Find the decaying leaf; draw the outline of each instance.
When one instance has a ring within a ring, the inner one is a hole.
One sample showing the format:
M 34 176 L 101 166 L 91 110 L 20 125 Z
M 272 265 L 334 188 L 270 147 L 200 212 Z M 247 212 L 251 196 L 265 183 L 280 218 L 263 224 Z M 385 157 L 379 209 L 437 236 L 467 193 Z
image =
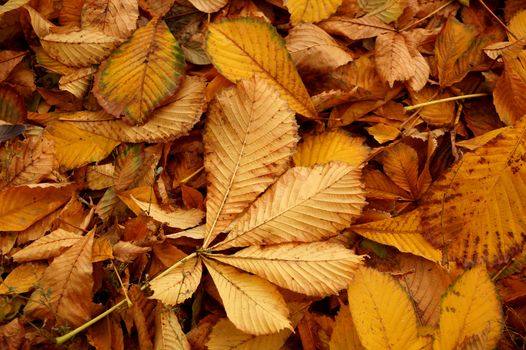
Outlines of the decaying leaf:
M 155 346 L 155 350 L 164 350 L 173 349 L 190 350 L 191 348 L 189 343 L 185 336 L 180 324 L 174 311 L 163 307 L 162 305 L 158 305 L 156 309 L 156 321 Z

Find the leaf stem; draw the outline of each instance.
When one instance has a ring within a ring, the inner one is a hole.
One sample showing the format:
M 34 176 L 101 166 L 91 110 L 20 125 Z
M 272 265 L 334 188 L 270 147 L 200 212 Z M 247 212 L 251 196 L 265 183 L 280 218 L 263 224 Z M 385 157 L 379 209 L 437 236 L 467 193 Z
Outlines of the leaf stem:
M 412 23 L 410 23 L 406 26 L 403 28 L 399 30 L 401 32 L 409 29 L 413 27 L 426 20 L 435 14 L 443 9 L 448 6 L 456 0 L 449 0 L 449 1 L 440 6 L 436 9 L 431 12 L 422 18 Z
M 185 178 L 180 181 L 179 180 L 179 185 L 184 184 L 185 184 L 191 179 L 204 169 L 204 166 L 202 166 L 199 168 L 191 174 L 189 175 Z
M 502 21 L 484 2 L 483 0 L 479 0 L 480 3 L 484 8 L 493 18 L 497 20 L 497 21 L 506 31 L 508 33 L 516 40 L 520 40 L 519 39 Z
M 66 334 L 62 336 L 54 338 L 57 344 L 62 344 L 88 328 L 92 325 L 96 323 L 112 313 L 127 303 L 127 298 L 125 298 L 104 312 L 80 326 Z M 164 276 L 174 269 L 188 260 L 196 256 L 198 252 L 195 252 L 189 255 L 188 255 L 177 262 L 171 266 L 155 277 L 152 281 L 160 278 Z M 146 284 L 140 288 L 143 290 L 146 288 Z
M 435 104 L 453 101 L 480 97 L 486 96 L 490 95 L 486 93 L 477 93 L 475 94 L 464 95 L 458 96 L 450 97 L 442 99 L 430 101 L 410 106 L 407 106 L 403 108 L 407 111 L 409 111 L 414 110 L 423 107 Z

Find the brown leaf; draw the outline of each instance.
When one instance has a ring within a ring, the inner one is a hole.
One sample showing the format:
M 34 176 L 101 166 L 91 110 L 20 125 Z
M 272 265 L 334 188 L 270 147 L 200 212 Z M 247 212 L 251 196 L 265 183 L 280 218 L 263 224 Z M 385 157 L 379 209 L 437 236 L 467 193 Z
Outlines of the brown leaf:
M 393 86 L 395 81 L 405 81 L 411 79 L 414 75 L 416 69 L 404 36 L 397 33 L 389 32 L 378 36 L 376 40 L 375 49 L 376 53 L 375 57 L 377 70 L 382 79 L 388 82 L 391 87 Z

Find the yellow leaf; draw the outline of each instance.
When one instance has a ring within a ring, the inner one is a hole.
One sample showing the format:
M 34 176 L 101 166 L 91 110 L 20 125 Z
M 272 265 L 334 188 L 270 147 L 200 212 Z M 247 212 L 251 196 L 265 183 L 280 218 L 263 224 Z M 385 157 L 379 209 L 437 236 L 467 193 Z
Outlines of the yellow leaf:
M 82 21 L 81 25 L 83 29 L 88 29 L 102 32 L 107 35 L 125 39 L 137 28 L 137 20 L 139 16 L 138 0 L 86 0 L 83 5 L 82 14 Z
M 137 143 L 146 142 L 167 142 L 184 135 L 198 122 L 205 106 L 204 92 L 206 85 L 205 79 L 189 76 L 184 81 L 173 98 L 174 102 L 168 104 L 155 110 L 145 124 L 138 126 L 132 126 L 104 112 L 92 112 L 84 111 L 73 113 L 60 113 L 60 119 L 69 122 L 78 128 L 103 136 L 120 141 Z
M 167 273 L 153 279 L 150 283 L 150 287 L 154 293 L 150 298 L 159 300 L 163 303 L 169 305 L 176 305 L 181 303 L 190 298 L 197 288 L 200 282 L 202 273 L 202 266 L 201 259 L 194 257 L 192 257 L 177 267 L 172 269 Z
M 372 135 L 375 139 L 377 141 L 381 144 L 394 140 L 400 135 L 400 131 L 396 127 L 383 123 L 378 123 L 370 127 L 366 127 L 367 132 Z
M 417 187 L 419 167 L 418 153 L 413 148 L 403 143 L 399 143 L 394 146 L 387 149 L 382 155 L 382 162 L 384 171 L 394 183 L 404 190 L 412 194 L 413 198 L 418 198 L 419 192 Z
M 195 209 L 187 209 L 177 208 L 172 211 L 165 210 L 155 203 L 143 202 L 136 199 L 132 195 L 131 197 L 137 206 L 142 210 L 144 214 L 151 217 L 155 220 L 165 224 L 170 227 L 184 229 L 198 225 L 204 216 L 204 214 L 201 210 Z
M 346 287 L 355 270 L 362 263 L 362 257 L 354 254 L 341 245 L 323 242 L 314 242 L 302 244 L 294 243 L 268 246 L 268 247 L 251 246 L 232 255 L 211 254 L 209 257 L 257 275 L 281 287 L 303 294 L 315 296 L 325 296 L 337 293 Z
M 506 125 L 514 125 L 526 112 L 526 101 L 523 97 L 522 93 L 526 88 L 526 52 L 524 50 L 514 58 L 504 54 L 504 70 L 502 74 L 497 80 L 495 88 L 493 90 L 493 102 L 500 118 Z
M 177 316 L 174 310 L 167 308 L 160 304 L 158 304 L 155 313 L 155 331 L 154 350 L 190 350 L 191 347 L 182 329 Z
M 365 203 L 363 186 L 360 181 L 361 169 L 339 162 L 330 162 L 324 165 L 316 165 L 310 168 L 304 167 L 296 167 L 288 170 L 274 185 L 255 201 L 237 221 L 232 230 L 222 243 L 217 244 L 215 248 L 222 249 L 229 247 L 241 247 L 250 245 L 273 244 L 288 242 L 310 242 L 322 240 L 335 235 L 341 230 L 349 226 L 353 218 L 359 216 Z
M 9 0 L 4 4 L 0 6 L 0 16 L 7 12 L 14 10 L 21 7 L 29 2 L 31 0 Z
M 304 137 L 303 143 L 301 143 L 293 157 L 295 166 L 311 166 L 315 164 L 324 164 L 333 161 L 341 161 L 356 167 L 360 166 L 366 159 L 369 152 L 369 148 L 363 144 L 364 139 L 360 137 L 353 137 L 342 129 L 338 129 L 317 135 Z
M 0 231 L 22 231 L 54 211 L 63 205 L 69 200 L 78 186 L 74 184 L 40 184 L 38 185 L 30 185 L 11 187 L 0 192 Z
M 361 345 L 359 337 L 351 315 L 349 307 L 346 305 L 341 305 L 340 309 L 336 317 L 329 345 L 330 345 L 330 350 L 364 350 L 364 347 Z
M 101 237 L 94 240 L 93 248 L 92 253 L 92 263 L 99 262 L 112 259 L 114 258 L 112 245 L 108 239 L 104 237 Z
M 309 118 L 316 118 L 317 114 L 309 95 L 295 67 L 285 46 L 285 42 L 271 24 L 251 18 L 238 18 L 240 19 L 225 20 L 215 24 L 210 24 L 206 42 L 206 50 L 216 68 L 228 79 L 235 82 L 255 76 L 266 81 L 278 90 L 282 98 L 286 100 L 291 108 L 298 113 Z
M 341 4 L 343 0 L 286 0 L 285 4 L 291 15 L 291 23 L 295 26 L 301 22 L 313 23 L 330 17 L 335 12 Z
M 264 81 L 256 79 L 242 81 L 234 88 L 226 89 L 219 93 L 210 107 L 204 136 L 205 152 L 205 168 L 208 172 L 207 217 L 207 233 L 205 237 L 204 247 L 208 246 L 211 242 L 230 222 L 234 217 L 240 213 L 286 170 L 297 140 L 297 126 L 293 113 L 272 87 Z
M 479 349 L 494 349 L 500 337 L 503 320 L 500 306 L 495 288 L 483 266 L 477 266 L 462 275 L 449 289 L 442 299 L 440 318 L 440 327 L 434 343 L 434 349 L 445 350 L 462 348 L 475 337 L 480 337 Z
M 114 178 L 113 177 L 115 169 L 113 164 L 108 163 L 108 164 L 101 165 L 87 166 L 86 179 L 88 187 L 93 190 L 99 190 L 107 188 L 112 186 L 114 182 Z
M 188 0 L 191 4 L 201 12 L 210 13 L 216 12 L 223 7 L 228 3 L 228 0 Z
M 526 241 L 526 219 L 524 215 L 526 208 L 523 198 L 526 194 L 525 176 L 526 142 L 524 135 L 526 128 L 526 119 L 524 119 L 472 153 L 465 154 L 463 159 L 445 173 L 443 177 L 434 183 L 421 201 L 422 217 L 421 222 L 425 237 L 436 247 L 447 249 L 449 257 L 462 264 L 468 265 L 475 262 L 484 262 L 493 265 L 507 262 L 509 258 L 520 252 Z
M 332 17 L 318 24 L 320 27 L 329 33 L 335 35 L 341 35 L 353 40 L 358 40 L 376 37 L 377 36 L 394 30 L 392 27 L 384 23 L 376 17 L 372 16 L 366 16 L 359 18 L 353 18 L 341 16 L 332 16 Z
M 325 73 L 345 64 L 352 60 L 352 56 L 328 34 L 324 30 L 313 24 L 301 24 L 289 30 L 289 34 L 286 38 L 286 46 L 297 68 L 301 72 L 309 73 L 314 72 Z
M 119 143 L 119 142 L 79 129 L 72 125 L 62 122 L 53 122 L 45 128 L 44 138 L 53 141 L 55 145 L 57 159 L 61 167 L 66 170 L 74 169 L 83 165 L 93 162 L 99 161 L 107 157 L 111 152 Z
M 376 39 L 375 48 L 375 57 L 377 70 L 380 76 L 383 80 L 388 82 L 391 87 L 393 87 L 395 81 L 405 81 L 410 79 L 414 76 L 415 68 L 411 54 L 410 53 L 405 38 L 402 34 L 391 32 L 379 35 Z
M 41 45 L 48 55 L 62 63 L 68 66 L 81 67 L 86 67 L 92 64 L 98 64 L 107 57 L 116 46 L 120 43 L 120 39 L 115 37 L 106 35 L 96 31 L 84 30 L 68 33 L 50 33 L 41 38 Z
M 174 94 L 184 73 L 185 65 L 183 52 L 174 37 L 165 23 L 158 19 L 152 19 L 147 25 L 136 30 L 129 40 L 116 49 L 106 61 L 99 67 L 94 84 L 94 93 L 99 103 L 108 113 L 118 117 L 123 114 L 131 124 L 144 124 L 153 110 L 162 104 L 164 100 Z
M 514 14 L 514 15 L 509 22 L 508 29 L 509 27 L 510 32 L 514 34 L 517 38 L 522 38 L 526 37 L 526 9 L 522 9 Z M 510 41 L 514 41 L 516 40 L 512 35 L 508 33 L 508 37 Z
M 33 289 L 38 282 L 42 277 L 47 266 L 47 265 L 39 263 L 18 264 L 0 284 L 0 294 L 19 294 L 27 292 Z
M 398 349 L 402 350 L 423 348 L 425 344 L 424 340 L 419 338 L 417 334 L 417 321 L 410 298 L 393 278 L 386 274 L 370 268 L 361 267 L 356 273 L 355 277 L 351 282 L 348 289 L 349 305 L 354 323 L 361 342 L 366 349 Z
M 209 336 L 209 340 L 206 344 L 209 350 L 229 350 L 233 349 L 240 350 L 261 350 L 280 349 L 292 332 L 288 328 L 277 333 L 268 335 L 260 335 L 258 336 L 245 333 L 236 328 L 232 322 L 225 318 L 223 318 L 214 326 Z
M 370 16 L 374 16 L 378 18 L 385 23 L 390 23 L 397 20 L 401 15 L 403 11 L 407 5 L 407 0 L 358 0 L 359 6 Z
M 57 229 L 33 242 L 29 245 L 18 251 L 12 256 L 14 261 L 21 262 L 27 261 L 48 259 L 59 255 L 64 249 L 77 243 L 83 237 L 78 234 L 61 229 Z
M 379 243 L 393 246 L 402 252 L 406 252 L 423 257 L 431 261 L 440 263 L 442 259 L 442 254 L 440 250 L 434 248 L 423 236 L 424 230 L 421 221 L 421 212 L 417 209 L 409 213 L 401 215 L 397 217 L 367 223 L 358 225 L 353 225 L 351 229 L 362 236 Z
M 63 254 L 53 260 L 45 272 L 39 284 L 41 288 L 33 292 L 24 309 L 26 315 L 44 320 L 56 319 L 57 325 L 67 324 L 76 327 L 91 319 L 92 304 L 93 270 L 91 259 L 94 231 L 91 231 Z
M 94 67 L 89 67 L 85 68 L 80 68 L 75 70 L 75 71 L 61 77 L 59 81 L 59 86 L 60 90 L 67 91 L 71 93 L 78 98 L 82 98 L 86 93 L 91 85 L 90 86 L 92 77 L 96 70 Z
M 288 316 L 289 311 L 282 297 L 275 286 L 260 277 L 241 272 L 233 267 L 219 263 L 209 259 L 204 259 L 205 264 L 217 288 L 225 309 L 227 315 L 229 319 L 237 328 L 246 333 L 257 335 L 261 335 L 279 332 L 283 329 L 292 329 Z

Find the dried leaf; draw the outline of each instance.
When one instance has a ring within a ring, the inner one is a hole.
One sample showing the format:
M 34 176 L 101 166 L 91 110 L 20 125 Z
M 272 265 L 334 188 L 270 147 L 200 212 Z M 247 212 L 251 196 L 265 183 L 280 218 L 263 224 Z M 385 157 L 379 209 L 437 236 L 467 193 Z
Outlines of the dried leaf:
M 208 259 L 204 259 L 205 264 L 217 288 L 225 308 L 229 320 L 240 330 L 247 333 L 257 335 L 261 335 L 279 332 L 283 329 L 288 329 L 292 330 L 291 324 L 287 317 L 289 312 L 286 304 L 275 286 L 263 279 L 240 271 L 232 267 L 218 263 Z
M 526 87 L 526 54 L 523 50 L 517 57 L 504 56 L 504 70 L 502 74 L 498 79 L 493 94 L 493 102 L 500 118 L 506 125 L 514 125 L 526 112 L 526 102 L 522 95 L 521 91 L 525 91 Z
M 11 187 L 0 192 L 0 231 L 22 231 L 63 205 L 69 200 L 78 186 L 74 184 L 41 184 L 39 185 L 31 185 Z
M 361 267 L 356 273 L 355 277 L 349 286 L 349 305 L 359 338 L 364 347 L 369 349 L 422 349 L 426 344 L 424 340 L 418 337 L 417 330 L 417 320 L 410 299 L 401 287 L 393 278 L 386 274 L 370 268 Z
M 70 324 L 76 328 L 91 318 L 92 304 L 91 292 L 93 287 L 92 266 L 91 260 L 94 231 L 92 231 L 63 254 L 53 260 L 40 281 L 40 288 L 32 294 L 24 310 L 24 314 L 43 319 L 56 319 L 57 324 Z M 72 303 L 76 307 L 71 307 Z
M 66 248 L 72 246 L 78 242 L 83 237 L 78 234 L 61 229 L 57 229 L 20 250 L 12 256 L 15 261 L 20 262 L 38 260 L 42 260 L 57 256 Z
M 29 2 L 29 0 L 8 0 L 6 3 L 0 6 L 0 16 L 7 12 L 14 10 L 23 6 Z M 0 19 L 2 19 L 1 16 Z
M 205 214 L 201 211 L 197 209 L 186 209 L 177 208 L 172 211 L 165 210 L 154 203 L 142 202 L 131 196 L 132 199 L 139 208 L 147 215 L 160 222 L 165 224 L 170 227 L 185 229 L 198 225 L 204 216 Z
M 358 334 L 351 315 L 349 307 L 346 305 L 341 305 L 340 309 L 335 319 L 333 330 L 330 341 L 330 350 L 363 350 L 364 348 L 361 344 Z
M 159 277 L 157 277 L 150 282 L 150 287 L 154 293 L 150 298 L 159 300 L 168 305 L 176 305 L 181 303 L 190 298 L 197 288 L 200 282 L 202 273 L 202 264 L 200 258 L 192 257 L 180 265 Z
M 205 150 L 205 169 L 207 170 L 209 184 L 207 202 L 207 231 L 205 238 L 204 247 L 208 246 L 217 235 L 240 213 L 252 202 L 280 175 L 285 171 L 297 141 L 297 127 L 293 113 L 270 85 L 261 80 L 254 79 L 240 82 L 236 88 L 223 90 L 211 106 L 204 136 Z
M 184 73 L 184 57 L 182 51 L 174 37 L 164 22 L 154 18 L 147 25 L 136 30 L 129 40 L 116 49 L 106 61 L 100 66 L 95 78 L 94 93 L 99 103 L 108 113 L 118 117 L 122 114 L 125 115 L 127 121 L 133 124 L 144 124 L 149 118 L 150 113 L 167 98 L 174 94 Z
M 17 265 L 0 284 L 0 294 L 21 294 L 32 290 L 42 277 L 47 266 L 46 264 L 32 263 Z
M 391 32 L 379 35 L 376 39 L 375 49 L 376 53 L 375 57 L 377 70 L 380 76 L 384 81 L 388 82 L 391 87 L 393 87 L 395 81 L 405 81 L 411 79 L 414 75 L 415 71 L 415 67 L 404 36 L 402 34 Z
M 0 86 L 0 120 L 10 123 L 14 124 L 24 122 L 26 117 L 27 112 L 24 103 L 23 99 L 14 89 L 7 86 Z
M 239 247 L 262 244 L 274 244 L 286 242 L 311 242 L 321 240 L 333 236 L 345 227 L 349 226 L 353 218 L 359 215 L 365 203 L 363 187 L 359 180 L 361 169 L 339 162 L 330 162 L 324 165 L 316 165 L 310 168 L 304 167 L 296 167 L 289 170 L 268 190 L 254 202 L 236 224 L 225 240 L 214 247 L 222 250 L 228 247 Z
M 385 24 L 379 19 L 373 16 L 367 16 L 359 18 L 352 18 L 341 16 L 334 16 L 319 23 L 319 26 L 330 34 L 342 35 L 352 40 L 357 40 L 371 38 L 393 31 L 393 28 Z
M 219 10 L 228 3 L 228 0 L 187 0 L 200 11 L 207 13 L 211 13 L 216 12 Z
M 209 26 L 209 31 L 206 41 L 206 50 L 213 63 L 223 76 L 232 81 L 237 82 L 242 79 L 248 79 L 255 75 L 259 78 L 266 81 L 278 90 L 282 98 L 286 100 L 294 111 L 309 118 L 316 118 L 317 114 L 307 91 L 295 67 L 285 46 L 284 41 L 273 26 L 265 22 L 250 18 L 240 18 L 238 19 L 226 20 Z
M 177 316 L 173 310 L 166 308 L 159 304 L 156 309 L 156 328 L 154 345 L 155 343 L 155 350 L 190 350 L 191 348 L 179 323 Z
M 18 51 L 2 50 L 0 53 L 0 83 L 4 81 L 8 77 L 11 72 L 22 60 L 26 56 L 27 52 L 25 51 Z
M 398 19 L 401 15 L 407 4 L 408 0 L 358 0 L 358 3 L 363 10 L 368 13 L 369 16 L 374 16 L 378 18 L 385 23 L 390 23 Z
M 419 170 L 418 155 L 415 149 L 403 143 L 399 143 L 394 146 L 386 150 L 383 154 L 382 160 L 384 171 L 394 183 L 404 190 L 412 194 L 413 198 L 418 198 L 419 192 L 417 187 Z
M 297 25 L 301 22 L 311 23 L 320 21 L 329 17 L 334 13 L 341 4 L 343 0 L 286 0 L 285 3 L 291 15 L 291 22 L 293 25 Z
M 82 9 L 82 29 L 97 30 L 107 35 L 125 39 L 129 37 L 132 32 L 136 29 L 136 23 L 139 16 L 138 4 L 138 0 L 85 0 Z
M 444 350 L 461 348 L 470 338 L 479 337 L 483 340 L 477 349 L 494 349 L 501 335 L 501 325 L 503 321 L 500 304 L 498 300 L 495 288 L 485 269 L 481 266 L 477 266 L 463 274 L 450 288 L 442 299 L 440 317 L 440 327 L 435 341 L 434 348 L 439 348 Z
M 361 263 L 362 257 L 354 254 L 349 250 L 340 245 L 323 242 L 301 244 L 295 243 L 276 245 L 265 247 L 251 246 L 231 255 L 212 254 L 208 256 L 214 259 L 252 273 L 266 279 L 279 286 L 303 294 L 315 296 L 325 296 L 337 293 L 346 287 L 355 270 Z

